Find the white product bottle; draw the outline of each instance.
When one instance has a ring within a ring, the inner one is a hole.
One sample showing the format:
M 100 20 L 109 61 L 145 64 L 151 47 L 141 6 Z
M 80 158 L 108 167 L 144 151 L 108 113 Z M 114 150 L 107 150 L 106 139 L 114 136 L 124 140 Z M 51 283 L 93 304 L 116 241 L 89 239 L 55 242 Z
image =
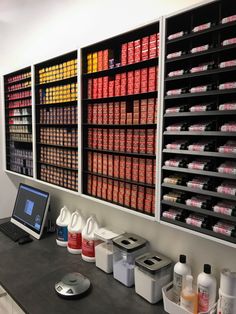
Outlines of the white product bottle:
M 210 310 L 215 303 L 216 301 L 216 295 L 217 287 L 216 278 L 212 275 L 211 274 L 211 266 L 208 264 L 204 264 L 204 268 L 202 273 L 199 274 L 197 279 L 198 299 L 198 311 L 201 312 L 206 312 Z
M 197 303 L 198 299 L 197 298 L 197 294 L 193 289 L 192 283 L 193 279 L 194 278 L 190 275 L 187 275 L 186 278 L 185 282 L 185 286 L 182 291 L 181 294 L 181 299 L 180 303 L 181 307 L 194 314 L 197 314 L 198 312 L 198 307 L 197 309 L 198 304 Z
M 95 262 L 95 247 L 98 243 L 98 240 L 95 234 L 95 233 L 99 228 L 98 222 L 94 216 L 90 216 L 92 217 L 89 217 L 84 228 L 83 227 L 82 236 L 82 259 L 88 262 Z
M 173 300 L 174 302 L 179 304 L 180 300 L 181 291 L 182 291 L 185 280 L 187 275 L 191 275 L 191 270 L 190 266 L 186 263 L 186 256 L 184 255 L 180 255 L 179 258 L 179 262 L 176 263 L 174 267 L 173 282 Z
M 57 238 L 56 241 L 59 246 L 65 247 L 67 246 L 68 238 L 68 226 L 70 222 L 71 218 L 71 214 L 67 207 L 65 206 L 60 210 L 60 214 L 58 217 L 56 221 L 57 234 Z
M 75 254 L 79 254 L 81 253 L 82 245 L 82 231 L 84 227 L 85 223 L 85 221 L 80 211 L 78 210 L 72 213 L 71 220 L 68 226 L 68 241 L 67 248 L 70 253 Z

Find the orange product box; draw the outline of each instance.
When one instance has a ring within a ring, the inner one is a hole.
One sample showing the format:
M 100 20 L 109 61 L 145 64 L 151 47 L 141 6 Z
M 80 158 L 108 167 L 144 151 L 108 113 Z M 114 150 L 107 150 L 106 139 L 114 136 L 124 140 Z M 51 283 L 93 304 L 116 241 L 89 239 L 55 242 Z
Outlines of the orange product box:
M 96 196 L 100 198 L 102 197 L 102 178 L 101 177 L 97 177 L 97 191 Z
M 113 102 L 109 102 L 108 105 L 108 124 L 114 124 L 114 104 Z
M 93 104 L 93 109 L 92 118 L 93 118 L 92 122 L 93 124 L 97 124 L 98 122 L 98 106 L 95 102 L 95 104 Z
M 107 198 L 107 183 L 108 185 L 107 180 L 108 182 L 107 178 L 102 178 L 102 199 L 106 200 Z
M 126 134 L 126 151 L 128 152 L 132 152 L 133 138 L 133 129 L 127 129 Z
M 129 44 L 125 43 L 123 45 L 122 43 L 121 50 L 121 64 L 122 66 L 127 65 L 127 59 L 128 45 Z
M 113 176 L 114 165 L 113 164 L 113 156 L 114 155 L 110 154 L 108 156 L 108 174 L 109 176 Z
M 95 195 L 96 195 L 97 185 L 97 176 L 94 176 L 93 174 L 92 187 L 92 194 Z
M 137 208 L 138 210 L 143 212 L 144 208 L 144 198 L 145 192 L 144 194 L 145 190 L 144 187 L 140 186 L 138 186 L 138 193 L 137 204 Z
M 129 95 L 134 93 L 134 71 L 129 71 L 127 77 L 128 75 L 127 86 L 127 94 Z
M 137 181 L 138 183 L 139 169 L 139 158 L 134 157 L 133 159 L 132 157 L 132 181 Z
M 113 58 L 113 51 L 110 49 L 105 49 L 107 50 L 103 50 L 103 70 L 105 70 L 109 69 L 109 59 Z
M 101 174 L 102 172 L 102 154 L 100 153 L 98 153 L 97 158 L 97 173 Z
M 102 98 L 103 96 L 103 79 L 104 78 L 100 77 L 98 79 L 98 98 Z
M 87 192 L 90 196 L 92 192 L 92 176 L 90 175 L 88 175 L 87 184 Z
M 145 199 L 144 202 L 144 212 L 150 214 L 152 211 L 152 201 L 148 199 Z
M 114 96 L 114 92 L 115 82 L 114 80 L 109 80 L 108 89 L 108 97 L 113 97 Z
M 126 113 L 121 113 L 120 116 L 120 124 L 126 124 Z
M 98 51 L 98 64 L 97 69 L 98 71 L 102 71 L 103 69 L 103 51 L 101 50 L 102 51 Z
M 120 111 L 121 115 L 122 113 L 126 113 L 126 102 L 124 101 L 123 100 L 120 104 Z
M 103 98 L 109 97 L 108 96 L 108 83 L 109 79 L 108 81 L 108 76 L 104 76 L 103 79 Z
M 126 119 L 126 123 L 129 124 L 133 124 L 133 113 L 131 112 L 132 113 L 127 113 Z
M 124 203 L 125 185 L 123 182 L 120 182 L 119 184 L 119 188 L 118 203 L 121 205 L 125 204 Z
M 92 152 L 88 152 L 88 171 L 92 172 L 93 170 L 92 166 L 93 164 L 93 153 Z
M 148 106 L 147 110 L 148 108 L 147 119 L 147 124 L 151 124 L 155 123 L 154 121 L 155 115 L 156 99 L 157 98 L 151 98 L 149 99 L 148 100 Z
M 93 85 L 92 87 L 93 83 L 93 79 L 88 79 L 87 88 L 87 98 L 90 99 L 92 98 L 92 91 Z
M 94 148 L 98 148 L 98 130 L 99 129 L 95 128 L 93 130 L 93 135 L 92 140 L 93 142 L 92 147 Z
M 137 206 L 138 189 L 138 186 L 134 184 L 132 184 L 131 191 L 131 206 L 132 208 L 136 208 Z
M 121 74 L 116 74 L 115 77 L 115 96 L 120 96 L 121 88 Z
M 153 160 L 153 182 L 155 185 L 156 181 L 156 160 Z
M 102 163 L 103 168 L 102 173 L 105 175 L 109 174 L 108 173 L 108 155 L 107 154 L 103 154 L 102 158 L 103 156 L 103 165 Z
M 120 124 L 120 102 L 115 102 L 114 105 L 114 124 Z
M 88 124 L 92 123 L 93 115 L 93 108 L 92 104 L 88 104 L 88 108 L 87 111 L 88 109 L 87 116 L 87 123 L 90 123 Z
M 103 132 L 102 137 L 102 149 L 104 150 L 108 150 L 108 129 L 105 129 L 104 127 L 102 134 Z
M 98 114 L 97 121 L 98 124 L 102 124 L 103 120 L 103 104 L 101 103 L 100 102 L 97 106 L 98 109 L 97 110 Z
M 119 161 L 120 157 L 116 155 L 114 157 L 114 177 L 118 177 L 117 178 L 119 177 L 119 171 L 120 163 L 120 159 Z
M 120 178 L 123 179 L 125 178 L 125 158 L 124 156 L 120 156 L 119 160 L 120 164 L 119 175 Z
M 114 150 L 114 131 L 113 129 L 109 129 L 108 145 L 108 150 L 114 151 L 112 150 Z
M 98 138 L 97 143 L 98 149 L 102 149 L 103 142 L 102 135 L 102 129 L 99 128 L 97 132 L 97 140 Z
M 125 164 L 125 179 L 127 180 L 131 180 L 132 174 L 132 158 L 130 157 L 126 157 Z
M 115 151 L 119 151 L 119 141 L 120 143 L 119 134 L 119 129 L 114 129 L 114 149 Z
M 146 130 L 141 129 L 139 133 L 139 153 L 146 153 Z
M 145 160 L 144 158 L 140 158 L 139 161 L 139 177 L 138 181 L 141 182 L 143 182 L 144 184 L 145 180 L 145 175 L 146 171 Z
M 97 99 L 98 97 L 98 79 L 96 78 L 94 78 L 93 81 L 92 93 L 92 97 L 93 99 Z
M 107 103 L 103 103 L 103 116 L 102 123 L 104 124 L 108 124 L 108 104 Z
M 119 143 L 120 141 L 119 145 L 120 143 L 119 150 L 121 151 L 125 151 L 125 131 L 124 129 L 120 129 L 119 134 Z
M 107 200 L 112 201 L 113 195 L 113 180 L 109 179 L 108 179 L 108 183 L 107 196 Z
M 148 184 L 154 184 L 153 179 L 153 160 L 151 159 L 146 159 L 146 173 L 145 182 Z
M 134 100 L 133 105 L 133 112 L 135 113 L 139 113 L 140 109 L 140 104 L 139 100 Z
M 155 195 L 153 192 L 152 199 L 152 213 L 154 216 L 155 212 Z
M 98 155 L 95 151 L 93 154 L 93 172 L 96 173 L 97 173 L 98 169 Z
M 113 183 L 113 202 L 118 203 L 119 188 L 119 181 L 114 180 Z
M 155 152 L 155 135 L 154 130 L 150 129 L 148 129 L 147 132 L 147 138 L 146 143 L 147 141 L 146 145 L 148 155 L 149 154 L 154 154 Z

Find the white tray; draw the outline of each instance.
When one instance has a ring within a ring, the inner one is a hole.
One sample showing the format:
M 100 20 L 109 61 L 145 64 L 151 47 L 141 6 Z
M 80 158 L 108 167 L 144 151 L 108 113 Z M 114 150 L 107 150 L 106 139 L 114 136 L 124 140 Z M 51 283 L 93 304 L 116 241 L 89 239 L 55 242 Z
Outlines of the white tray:
M 173 282 L 169 283 L 169 284 L 162 288 L 163 299 L 164 307 L 165 311 L 170 314 L 192 314 L 192 313 L 186 310 L 179 305 L 172 301 L 173 289 L 172 291 L 173 286 Z M 216 313 L 217 303 L 208 311 L 206 312 L 199 312 L 199 314 L 214 314 Z

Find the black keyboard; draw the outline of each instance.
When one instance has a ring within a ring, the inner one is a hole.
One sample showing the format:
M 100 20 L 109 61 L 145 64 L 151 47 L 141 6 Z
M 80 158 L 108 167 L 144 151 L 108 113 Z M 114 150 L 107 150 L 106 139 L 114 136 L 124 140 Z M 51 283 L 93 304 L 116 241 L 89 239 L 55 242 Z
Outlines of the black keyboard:
M 29 236 L 29 234 L 14 224 L 9 221 L 8 222 L 1 224 L 0 225 L 0 231 L 3 233 L 15 242 L 22 238 Z

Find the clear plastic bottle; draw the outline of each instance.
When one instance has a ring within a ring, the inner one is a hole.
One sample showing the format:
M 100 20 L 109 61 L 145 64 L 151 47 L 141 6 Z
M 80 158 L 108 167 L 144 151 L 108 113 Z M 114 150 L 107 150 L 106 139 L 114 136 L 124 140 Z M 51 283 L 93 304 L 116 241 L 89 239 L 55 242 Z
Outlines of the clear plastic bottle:
M 174 267 L 173 282 L 173 300 L 175 303 L 179 303 L 180 302 L 180 298 L 181 292 L 183 288 L 183 285 L 185 281 L 187 275 L 191 275 L 191 270 L 190 266 L 186 263 L 186 255 L 180 255 L 179 258 L 179 262 L 176 263 Z
M 194 314 L 197 314 L 198 312 L 198 301 L 197 294 L 194 290 L 192 285 L 193 279 L 194 278 L 190 275 L 187 275 L 186 278 L 185 282 L 185 286 L 181 293 L 181 301 L 180 303 L 181 307 Z
M 197 279 L 198 299 L 198 308 L 199 312 L 206 312 L 210 310 L 215 303 L 216 301 L 216 297 L 217 287 L 216 278 L 212 275 L 211 274 L 211 265 L 207 264 L 204 264 L 204 268 L 202 273 L 199 274 Z

